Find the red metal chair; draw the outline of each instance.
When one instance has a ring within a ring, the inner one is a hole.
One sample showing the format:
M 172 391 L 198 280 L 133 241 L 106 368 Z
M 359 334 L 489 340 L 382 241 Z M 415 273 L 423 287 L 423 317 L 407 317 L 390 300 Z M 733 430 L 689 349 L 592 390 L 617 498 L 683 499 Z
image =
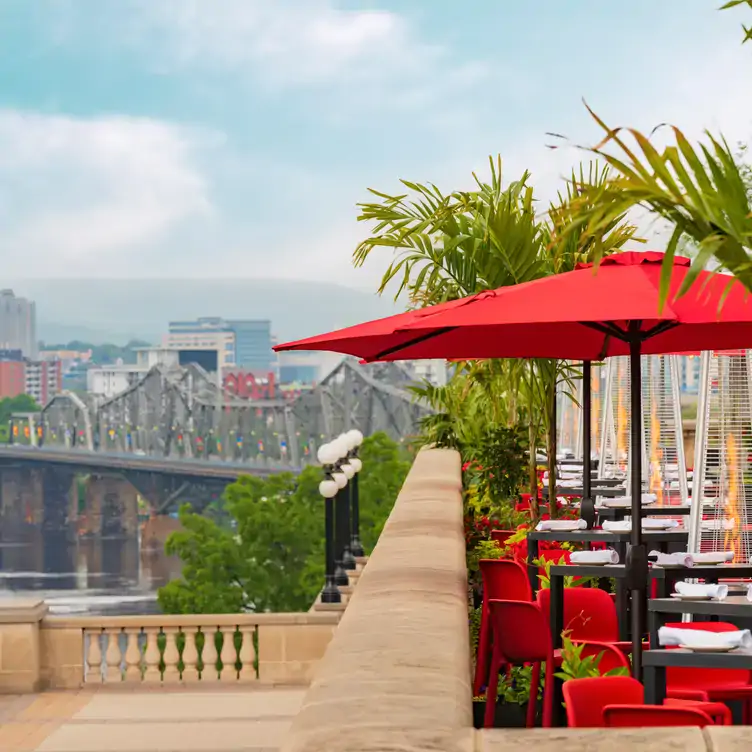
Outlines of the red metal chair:
M 633 727 L 631 728 L 690 726 L 702 727 L 714 725 L 712 719 L 704 712 L 695 708 L 685 707 L 674 707 L 643 705 L 630 706 L 625 705 L 606 706 L 603 710 L 604 726 L 609 727 Z
M 484 725 L 488 728 L 493 726 L 499 677 L 503 664 L 514 665 L 533 664 L 526 726 L 531 729 L 534 725 L 541 666 L 545 662 L 545 671 L 543 705 L 543 727 L 551 727 L 553 718 L 554 678 L 555 665 L 561 662 L 560 651 L 553 651 L 549 627 L 544 615 L 536 603 L 522 601 L 489 600 L 490 621 L 493 632 L 493 652 L 486 696 L 486 707 Z
M 732 725 L 733 721 L 730 709 L 722 702 L 711 702 L 706 692 L 699 690 L 676 690 L 670 687 L 667 691 L 668 696 L 663 703 L 668 706 L 693 707 L 708 714 L 717 725 Z M 603 675 L 620 668 L 630 670 L 630 663 L 626 655 L 615 646 L 607 643 L 589 642 L 583 642 L 581 657 L 600 656 L 598 667 L 599 672 Z M 643 702 L 642 686 L 636 680 L 630 679 L 639 688 L 640 694 L 634 689 L 635 697 L 639 696 L 639 703 Z
M 605 710 L 624 707 L 633 710 L 641 708 L 648 708 L 646 715 L 649 715 L 656 706 L 645 706 L 644 701 L 644 690 L 642 685 L 632 677 L 619 676 L 615 677 L 601 677 L 571 680 L 564 683 L 563 691 L 569 727 L 602 727 L 606 726 Z M 658 706 L 657 710 L 699 711 L 706 717 L 708 722 L 712 724 L 711 714 L 721 719 L 721 723 L 731 723 L 731 715 L 729 709 L 724 706 L 719 708 L 716 703 L 695 703 L 678 700 L 667 700 L 665 706 Z M 694 724 L 678 724 L 668 722 L 664 725 L 696 725 Z M 662 725 L 659 723 L 647 723 L 646 725 Z M 670 718 L 665 713 L 662 717 Z
M 743 709 L 743 723 L 747 726 L 752 718 L 752 686 L 750 682 L 752 674 L 749 670 L 734 669 L 668 668 L 666 673 L 667 679 L 667 692 L 674 696 L 685 696 L 687 691 L 703 691 L 709 700 L 718 702 L 741 701 Z M 697 629 L 716 632 L 737 631 L 739 627 L 726 622 L 678 622 L 666 624 L 670 627 L 685 629 Z
M 619 641 L 618 623 L 615 604 L 609 594 L 598 588 L 573 587 L 564 589 L 564 613 L 563 628 L 570 631 L 570 640 L 609 643 L 627 653 L 631 652 L 631 642 Z M 537 598 L 545 615 L 550 619 L 550 589 L 542 589 L 538 591 Z
M 473 691 L 476 696 L 482 692 L 482 688 L 488 677 L 491 653 L 491 631 L 488 606 L 489 600 L 513 600 L 532 601 L 532 593 L 526 569 L 516 561 L 483 559 L 479 562 L 483 585 L 483 596 Z

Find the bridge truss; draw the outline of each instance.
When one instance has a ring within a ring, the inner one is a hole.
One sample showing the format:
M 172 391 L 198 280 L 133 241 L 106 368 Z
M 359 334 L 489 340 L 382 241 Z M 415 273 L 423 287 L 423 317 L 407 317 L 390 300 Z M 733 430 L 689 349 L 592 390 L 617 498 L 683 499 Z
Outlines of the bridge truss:
M 54 397 L 43 409 L 35 425 L 25 427 L 25 435 L 38 444 L 113 453 L 130 453 L 159 457 L 176 457 L 298 467 L 315 459 L 317 446 L 342 432 L 356 427 L 366 435 L 383 430 L 397 440 L 416 434 L 418 422 L 427 411 L 406 389 L 415 379 L 404 365 L 394 363 L 363 365 L 346 358 L 314 388 L 292 399 L 246 400 L 220 388 L 211 376 L 198 366 L 172 367 L 155 366 L 124 392 L 104 401 L 64 392 Z

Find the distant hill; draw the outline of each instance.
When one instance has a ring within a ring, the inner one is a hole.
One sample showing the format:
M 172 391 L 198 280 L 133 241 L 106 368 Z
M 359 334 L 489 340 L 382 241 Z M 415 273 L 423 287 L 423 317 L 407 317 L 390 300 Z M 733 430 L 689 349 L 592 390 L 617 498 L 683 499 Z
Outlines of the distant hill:
M 190 319 L 202 316 L 222 316 L 228 318 L 267 318 L 271 320 L 274 334 L 282 341 L 304 337 L 394 313 L 400 310 L 390 298 L 380 298 L 376 294 L 332 284 L 278 280 L 242 279 L 175 280 L 105 279 L 22 279 L 3 282 L 17 294 L 37 301 L 38 338 L 47 342 L 64 342 L 81 340 L 97 344 L 108 342 L 123 344 L 134 338 L 157 343 L 166 330 L 169 320 Z

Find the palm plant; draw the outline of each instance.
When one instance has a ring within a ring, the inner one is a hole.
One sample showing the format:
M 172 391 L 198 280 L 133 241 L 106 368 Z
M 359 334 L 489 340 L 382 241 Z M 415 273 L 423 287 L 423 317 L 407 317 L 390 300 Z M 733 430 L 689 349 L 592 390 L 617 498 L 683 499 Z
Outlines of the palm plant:
M 590 229 L 579 233 L 561 231 L 569 221 L 572 202 L 578 183 L 601 185 L 608 179 L 607 171 L 593 164 L 573 175 L 564 192 L 542 217 L 536 216 L 536 203 L 529 173 L 504 186 L 501 159 L 490 159 L 490 182 L 484 182 L 473 173 L 477 189 L 444 194 L 434 185 L 402 181 L 409 193 L 393 195 L 371 190 L 379 201 L 362 204 L 359 220 L 373 223 L 372 234 L 355 249 L 354 264 L 360 267 L 376 249 L 387 249 L 393 254 L 379 288 L 380 294 L 396 284 L 396 297 L 405 294 L 412 307 L 427 306 L 573 269 L 577 263 L 591 259 L 596 253 L 613 252 L 634 236 L 635 228 L 625 222 L 623 216 L 614 216 L 596 238 Z M 433 432 L 444 431 L 445 439 L 453 417 L 467 434 L 482 440 L 479 434 L 467 428 L 471 420 L 480 420 L 479 426 L 487 425 L 490 417 L 499 422 L 514 423 L 524 411 L 528 420 L 532 494 L 536 495 L 535 454 L 541 424 L 546 430 L 551 488 L 555 488 L 555 391 L 564 371 L 560 362 L 537 360 L 526 365 L 507 361 L 492 361 L 462 367 L 452 384 L 441 392 L 429 392 L 424 386 L 421 395 L 428 400 L 444 400 L 438 415 L 430 419 Z

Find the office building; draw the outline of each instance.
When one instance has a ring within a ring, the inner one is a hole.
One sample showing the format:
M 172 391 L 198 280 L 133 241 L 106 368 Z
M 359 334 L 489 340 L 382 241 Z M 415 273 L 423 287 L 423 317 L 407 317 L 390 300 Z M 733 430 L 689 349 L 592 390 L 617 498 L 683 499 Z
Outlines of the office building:
M 36 307 L 34 302 L 15 296 L 11 289 L 0 290 L 0 348 L 11 350 L 20 350 L 24 357 L 34 360 L 37 358 L 36 316 Z
M 169 323 L 169 334 L 164 343 L 183 349 L 200 349 L 210 343 L 222 352 L 218 363 L 220 370 L 232 366 L 264 376 L 273 370 L 272 365 L 274 360 L 272 350 L 271 322 L 267 320 L 228 320 L 218 317 L 205 317 L 190 321 L 174 321 Z

